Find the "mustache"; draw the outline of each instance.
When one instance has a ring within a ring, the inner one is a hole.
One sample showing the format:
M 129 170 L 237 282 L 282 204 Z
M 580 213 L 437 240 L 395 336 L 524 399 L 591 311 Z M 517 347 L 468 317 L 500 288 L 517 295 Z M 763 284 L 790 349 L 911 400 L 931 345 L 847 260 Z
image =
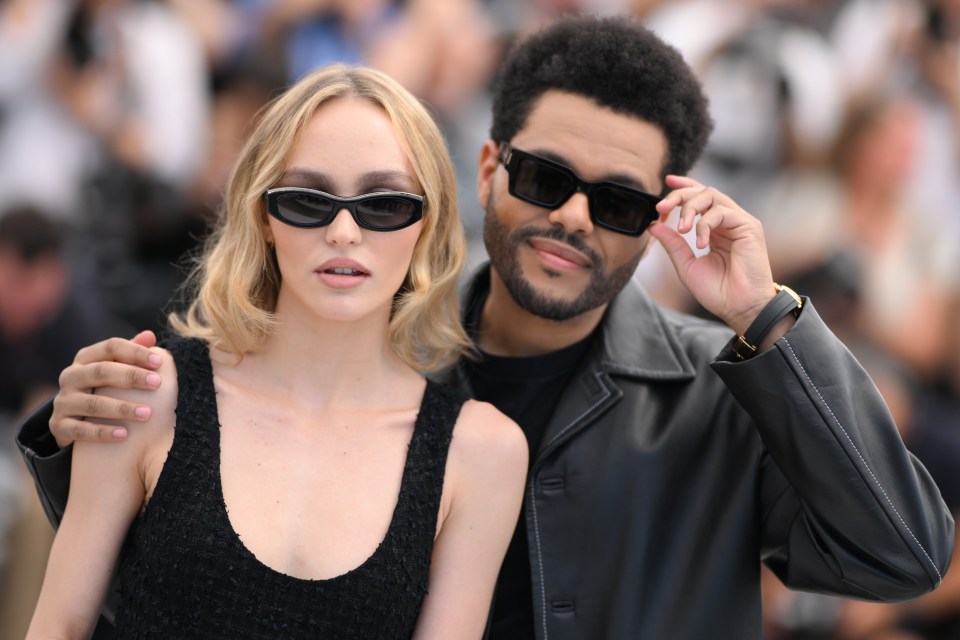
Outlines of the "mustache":
M 512 239 L 514 246 L 530 238 L 537 237 L 545 238 L 558 241 L 566 244 L 587 256 L 594 267 L 603 267 L 603 257 L 589 247 L 579 236 L 566 233 L 558 227 L 544 228 L 527 227 L 518 230 L 513 234 Z

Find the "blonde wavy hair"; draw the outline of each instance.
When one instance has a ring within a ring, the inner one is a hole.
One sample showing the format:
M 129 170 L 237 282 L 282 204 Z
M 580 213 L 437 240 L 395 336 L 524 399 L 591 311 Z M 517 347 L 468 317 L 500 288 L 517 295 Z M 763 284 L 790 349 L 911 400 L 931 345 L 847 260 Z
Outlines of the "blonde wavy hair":
M 348 97 L 365 99 L 381 107 L 390 119 L 424 193 L 425 205 L 421 230 L 404 283 L 395 296 L 387 335 L 401 359 L 421 373 L 436 370 L 453 363 L 470 344 L 459 319 L 458 289 L 466 248 L 457 205 L 454 169 L 443 136 L 425 107 L 400 84 L 379 71 L 340 64 L 322 68 L 301 80 L 267 105 L 240 155 L 229 180 L 220 219 L 185 283 L 192 299 L 186 312 L 169 314 L 170 327 L 179 335 L 197 337 L 240 358 L 259 349 L 275 327 L 275 310 L 281 279 L 275 256 L 265 234 L 267 213 L 263 194 L 281 176 L 298 135 L 321 105 L 333 99 Z

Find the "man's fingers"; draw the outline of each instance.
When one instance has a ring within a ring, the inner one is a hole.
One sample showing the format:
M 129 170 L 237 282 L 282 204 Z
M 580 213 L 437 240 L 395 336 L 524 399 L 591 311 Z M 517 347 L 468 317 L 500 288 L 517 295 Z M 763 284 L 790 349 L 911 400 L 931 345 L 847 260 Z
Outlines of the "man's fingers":
M 61 449 L 77 440 L 90 441 L 114 441 L 126 439 L 127 433 L 126 427 L 118 424 L 114 425 L 103 424 L 96 420 L 139 421 L 148 419 L 151 412 L 150 407 L 127 402 L 108 397 L 85 393 L 76 393 L 66 394 L 60 393 L 54 399 L 54 410 L 49 423 L 50 429 Z
M 96 361 L 89 364 L 73 364 L 62 371 L 59 380 L 60 392 L 66 392 L 106 387 L 129 389 L 152 390 L 159 387 L 161 380 L 160 375 L 153 371 L 130 365 L 107 361 Z
M 681 279 L 685 281 L 685 274 L 691 262 L 696 258 L 686 239 L 675 230 L 666 224 L 658 222 L 649 226 L 648 229 L 652 236 L 660 242 Z
M 72 419 L 66 419 L 59 422 L 59 428 L 53 431 L 59 446 L 63 448 L 77 441 L 98 442 L 118 442 L 126 439 L 127 432 L 125 427 L 116 425 L 107 425 Z
M 679 216 L 677 228 L 680 233 L 684 234 L 693 229 L 697 216 L 701 216 L 725 202 L 723 194 L 712 187 L 706 187 L 694 180 L 685 177 L 668 175 L 667 183 L 673 190 L 657 204 L 657 209 L 661 216 L 666 216 L 673 209 L 679 207 Z
M 130 340 L 138 345 L 149 348 L 156 346 L 157 342 L 156 336 L 152 330 L 145 330 L 140 332 Z
M 81 349 L 77 354 L 74 361 L 75 364 L 88 364 L 105 361 L 118 362 L 153 369 L 160 365 L 163 359 L 141 343 L 150 343 L 152 332 L 143 332 L 136 337 L 142 342 L 140 343 L 120 338 L 111 338 Z
M 697 246 L 701 249 L 717 243 L 710 239 L 715 236 L 718 238 L 717 242 L 723 242 L 727 243 L 736 241 L 762 238 L 763 232 L 762 224 L 755 218 L 739 207 L 732 207 L 724 205 L 715 205 L 703 213 L 696 225 Z
M 726 210 L 722 208 L 712 208 L 702 215 L 696 225 L 696 245 L 698 249 L 703 249 L 710 245 L 712 229 L 719 229 L 724 223 L 726 214 Z
M 688 176 L 673 174 L 667 175 L 665 180 L 668 187 L 672 189 L 677 189 L 685 187 L 695 186 L 702 187 L 703 185 L 696 180 Z
M 55 396 L 53 420 L 60 416 L 73 418 L 120 420 L 124 421 L 135 420 L 141 421 L 149 418 L 151 411 L 149 406 L 120 400 L 106 396 L 87 393 L 72 393 Z

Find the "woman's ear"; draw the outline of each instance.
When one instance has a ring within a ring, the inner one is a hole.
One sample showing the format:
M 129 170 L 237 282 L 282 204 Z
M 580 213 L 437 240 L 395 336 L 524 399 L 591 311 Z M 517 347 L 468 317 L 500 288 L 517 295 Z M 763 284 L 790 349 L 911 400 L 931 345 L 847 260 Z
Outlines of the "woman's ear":
M 273 234 L 269 222 L 264 221 L 262 229 L 262 232 L 265 243 L 267 244 L 269 248 L 273 249 L 275 242 Z

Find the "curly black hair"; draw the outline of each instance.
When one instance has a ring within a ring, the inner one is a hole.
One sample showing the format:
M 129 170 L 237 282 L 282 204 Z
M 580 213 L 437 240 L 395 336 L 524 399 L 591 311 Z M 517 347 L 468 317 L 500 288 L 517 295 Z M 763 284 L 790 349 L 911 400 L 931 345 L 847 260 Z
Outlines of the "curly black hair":
M 500 71 L 494 90 L 491 138 L 499 142 L 509 142 L 524 126 L 538 99 L 547 91 L 556 90 L 586 97 L 618 113 L 643 119 L 661 128 L 668 142 L 668 155 L 660 180 L 668 174 L 686 174 L 700 156 L 713 126 L 700 82 L 677 50 L 663 41 L 634 18 L 626 16 L 602 17 L 577 15 L 563 18 L 521 40 L 510 51 Z

